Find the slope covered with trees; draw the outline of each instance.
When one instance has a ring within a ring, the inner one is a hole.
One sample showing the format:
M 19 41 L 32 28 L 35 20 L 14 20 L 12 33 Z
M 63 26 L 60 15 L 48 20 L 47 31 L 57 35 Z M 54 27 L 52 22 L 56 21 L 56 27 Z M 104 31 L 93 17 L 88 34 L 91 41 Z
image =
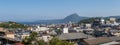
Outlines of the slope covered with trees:
M 95 21 L 96 19 L 100 19 L 100 17 L 92 17 L 94 18 L 89 18 L 81 20 L 78 22 L 79 24 L 84 23 L 91 23 Z
M 26 28 L 28 27 L 22 24 L 10 21 L 8 22 L 6 22 L 0 23 L 0 27 L 5 28 Z

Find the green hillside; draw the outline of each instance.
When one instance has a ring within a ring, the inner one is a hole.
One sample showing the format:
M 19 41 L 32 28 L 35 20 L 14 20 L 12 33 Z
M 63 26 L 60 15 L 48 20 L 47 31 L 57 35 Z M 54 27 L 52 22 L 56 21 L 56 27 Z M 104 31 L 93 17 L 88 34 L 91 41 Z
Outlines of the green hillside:
M 84 23 L 84 24 L 87 23 L 91 23 L 97 19 L 100 19 L 100 17 L 92 17 L 94 18 L 90 18 L 84 19 L 78 22 L 79 24 Z
M 7 28 L 26 28 L 28 27 L 22 24 L 10 21 L 8 22 L 6 22 L 0 23 L 0 27 Z

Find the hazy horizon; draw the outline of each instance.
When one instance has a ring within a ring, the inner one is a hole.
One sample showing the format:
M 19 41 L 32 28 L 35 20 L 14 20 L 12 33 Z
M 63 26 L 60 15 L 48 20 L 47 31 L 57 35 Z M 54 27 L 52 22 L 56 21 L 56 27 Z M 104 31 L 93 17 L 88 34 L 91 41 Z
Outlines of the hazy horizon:
M 20 21 L 18 22 L 25 21 L 31 21 L 40 20 L 55 19 L 62 19 L 71 14 L 76 13 L 80 16 L 89 17 L 110 16 L 116 16 L 120 15 L 120 5 L 119 7 L 120 3 L 119 4 L 120 0 L 0 0 L 0 21 Z

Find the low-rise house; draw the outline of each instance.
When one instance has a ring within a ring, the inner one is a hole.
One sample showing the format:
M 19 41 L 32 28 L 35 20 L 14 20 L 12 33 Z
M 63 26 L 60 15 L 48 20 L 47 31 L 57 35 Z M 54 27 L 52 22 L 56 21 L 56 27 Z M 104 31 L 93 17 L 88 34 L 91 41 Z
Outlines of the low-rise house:
M 85 45 L 97 45 L 105 43 L 112 42 L 112 39 L 111 39 L 107 37 L 100 37 L 96 38 L 86 39 L 84 39 Z
M 48 34 L 51 35 L 57 35 L 57 31 L 56 33 L 55 30 L 53 30 Z
M 56 37 L 59 38 L 61 40 L 74 41 L 82 40 L 88 38 L 95 38 L 89 35 L 87 35 L 83 33 L 64 33 Z
M 12 32 L 6 32 L 0 31 L 0 36 L 5 37 L 11 38 L 14 39 L 15 38 L 15 34 Z
M 48 34 L 41 34 L 43 35 L 39 35 L 37 39 L 40 40 L 44 40 L 42 41 L 46 42 L 50 41 L 53 37 Z
M 112 30 L 110 31 L 112 35 L 120 37 L 120 30 Z
M 114 41 L 120 42 L 120 37 L 112 36 L 114 37 L 108 37 Z
M 87 35 L 83 33 L 64 33 L 56 37 L 58 38 L 58 39 L 67 41 L 72 42 L 73 42 L 79 45 L 84 43 L 82 43 L 83 41 L 83 39 L 91 38 L 95 38 L 90 35 Z
M 87 34 L 93 34 L 94 29 L 83 29 L 83 32 Z
M 42 31 L 46 31 L 50 29 L 46 27 L 42 27 L 38 26 L 35 30 L 32 30 L 37 32 Z
M 82 32 L 84 31 L 80 28 L 82 27 L 74 27 L 73 31 L 74 30 L 77 32 Z
M 16 39 L 20 41 L 22 41 L 23 38 L 24 40 L 24 38 L 29 36 L 30 34 L 30 32 L 28 31 L 18 31 L 20 32 L 16 32 L 15 36 L 15 40 Z
M 99 44 L 102 45 L 120 45 L 120 42 L 112 41 L 112 42 L 105 43 L 103 44 Z
M 21 39 L 25 39 L 24 38 L 29 36 L 31 34 L 27 33 L 23 33 L 21 36 Z
M 6 32 L 5 34 L 5 38 L 6 37 L 14 39 L 15 38 L 15 34 L 11 32 Z
M 91 28 L 91 24 L 85 24 L 86 28 Z
M 15 39 L 3 36 L 0 36 L 0 39 L 1 45 L 12 45 L 17 42 L 20 42 Z
M 1 27 L 0 26 L 0 31 L 3 31 L 5 29 Z
M 43 35 L 42 38 L 43 41 L 44 39 L 44 42 L 47 42 L 53 38 L 49 35 Z

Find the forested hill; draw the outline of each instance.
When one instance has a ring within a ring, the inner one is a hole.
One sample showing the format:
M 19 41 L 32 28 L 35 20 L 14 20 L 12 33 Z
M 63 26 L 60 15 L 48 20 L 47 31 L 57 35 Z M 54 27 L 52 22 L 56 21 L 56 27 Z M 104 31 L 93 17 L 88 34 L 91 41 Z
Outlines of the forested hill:
M 22 24 L 10 21 L 8 22 L 4 22 L 0 23 L 0 27 L 7 28 L 25 28 L 29 27 Z

